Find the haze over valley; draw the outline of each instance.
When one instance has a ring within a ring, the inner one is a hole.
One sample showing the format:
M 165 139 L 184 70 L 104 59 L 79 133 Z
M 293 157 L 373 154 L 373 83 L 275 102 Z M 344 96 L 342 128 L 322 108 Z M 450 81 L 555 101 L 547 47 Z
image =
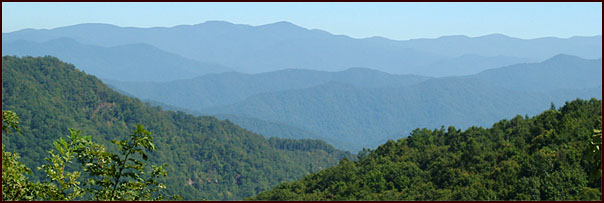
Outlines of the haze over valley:
M 248 129 L 268 136 L 322 139 L 341 149 L 356 152 L 364 148 L 373 148 L 387 140 L 405 137 L 415 128 L 437 128 L 451 125 L 464 128 L 475 125 L 486 126 L 502 118 L 510 118 L 516 115 L 533 115 L 547 109 L 551 103 L 560 104 L 575 98 L 601 98 L 601 35 L 588 37 L 520 39 L 499 34 L 471 38 L 464 36 L 445 36 L 433 39 L 391 40 L 384 38 L 357 39 L 341 35 L 334 35 L 324 31 L 307 29 L 285 21 L 257 26 L 235 24 L 223 21 L 209 21 L 194 25 L 148 28 L 121 27 L 107 24 L 82 24 L 46 30 L 30 29 L 3 34 L 3 54 L 22 56 L 57 56 L 98 77 L 115 89 L 138 98 L 172 106 L 197 115 L 217 115 L 222 118 L 233 118 L 236 124 L 260 122 L 265 124 L 249 125 Z M 267 125 L 285 126 L 301 134 L 282 135 L 265 130 Z M 106 33 L 100 36 L 92 33 Z
M 363 19 L 350 18 L 342 25 L 336 18 L 313 24 L 282 3 L 284 13 L 262 3 L 240 7 L 228 4 L 240 16 L 253 16 L 249 12 L 272 14 L 284 18 L 254 23 L 261 17 L 239 22 L 226 17 L 167 26 L 150 14 L 148 21 L 159 21 L 151 26 L 128 26 L 128 9 L 137 4 L 120 4 L 124 22 L 91 20 L 51 27 L 65 14 L 48 17 L 48 26 L 16 26 L 15 14 L 3 1 L 2 65 L 3 153 L 3 200 L 430 200 L 601 200 L 602 33 L 577 28 L 593 21 L 585 17 L 577 21 L 568 17 L 591 12 L 559 13 L 569 21 L 556 21 L 557 29 L 552 30 L 544 12 L 538 4 L 514 7 L 516 16 L 505 15 L 509 23 L 503 23 L 491 6 L 459 8 L 469 4 L 448 4 L 454 8 L 411 4 L 395 9 L 368 4 L 357 11 L 384 8 L 382 17 L 365 13 Z M 167 19 L 202 13 L 212 16 L 212 9 L 227 12 L 226 4 L 189 4 L 196 12 L 175 5 L 148 3 L 141 10 L 166 11 Z M 342 16 L 362 4 L 334 4 L 329 8 L 320 3 L 309 3 L 309 20 L 332 11 Z M 390 37 L 395 33 L 441 33 L 401 40 Z M 426 12 L 449 12 L 468 11 L 446 17 L 439 15 L 411 21 Z M 486 24 L 472 20 L 472 15 L 484 16 Z M 562 11 L 579 8 L 551 4 Z M 385 31 L 383 36 L 366 33 Z M 32 10 L 50 8 L 41 4 Z M 500 12 L 512 12 L 505 5 Z M 23 23 L 30 19 L 23 13 Z M 56 4 L 65 8 L 73 4 Z M 465 29 L 469 35 L 458 34 Z

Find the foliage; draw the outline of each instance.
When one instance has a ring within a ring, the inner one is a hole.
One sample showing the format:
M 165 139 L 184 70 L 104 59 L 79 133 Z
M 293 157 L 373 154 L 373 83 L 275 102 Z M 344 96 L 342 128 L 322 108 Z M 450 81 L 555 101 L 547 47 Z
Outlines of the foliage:
M 596 133 L 601 132 L 602 101 L 597 99 L 585 100 L 578 99 L 567 103 L 559 109 L 548 110 L 531 118 L 517 117 L 495 123 L 491 128 L 471 127 L 463 131 L 454 127 L 435 129 L 415 129 L 409 137 L 394 141 L 390 140 L 374 150 L 366 150 L 359 155 L 359 161 L 342 160 L 337 166 L 309 175 L 298 181 L 285 183 L 269 191 L 265 191 L 250 199 L 259 200 L 601 200 L 601 175 L 594 179 L 590 179 L 589 175 L 596 166 L 601 167 L 601 157 L 589 155 L 602 145 L 594 140 L 594 128 Z
M 87 191 L 94 194 L 94 200 L 155 200 L 164 198 L 161 195 L 155 198 L 150 195 L 167 187 L 164 184 L 157 182 L 157 178 L 168 175 L 163 166 L 152 166 L 150 170 L 145 171 L 145 162 L 149 160 L 146 151 L 151 151 L 156 149 L 149 131 L 146 130 L 139 124 L 131 135 L 129 140 L 112 140 L 113 143 L 119 145 L 120 155 L 106 152 L 103 146 L 91 142 L 89 137 L 81 142 L 86 143 L 87 148 L 78 148 L 79 153 L 78 158 L 80 162 L 85 163 L 83 167 L 85 172 L 89 172 L 91 176 L 88 180 L 88 184 L 100 186 Z M 141 157 L 143 161 L 139 160 L 133 157 Z M 147 179 L 143 176 L 148 173 Z
M 12 129 L 20 133 L 21 133 L 21 129 L 19 127 L 19 119 L 17 115 L 13 112 L 8 110 L 4 111 L 3 109 L 2 114 L 2 133 L 9 133 L 13 132 L 10 130 Z
M 35 185 L 30 182 L 27 178 L 27 174 L 31 174 L 31 170 L 24 164 L 18 161 L 19 157 L 17 153 L 6 152 L 4 144 L 2 144 L 2 200 L 32 200 L 35 195 Z M 18 116 L 12 111 L 2 111 L 2 132 L 3 136 L 12 132 L 11 129 L 21 132 L 18 125 L 19 121 Z
M 591 147 L 591 151 L 589 154 L 592 160 L 596 160 L 593 166 L 592 173 L 590 174 L 590 178 L 593 179 L 601 179 L 602 175 L 602 130 L 600 129 L 594 129 L 594 133 L 592 136 Z
M 71 136 L 70 137 L 70 142 L 67 141 L 62 137 L 54 142 L 53 143 L 57 152 L 53 150 L 49 150 L 50 157 L 46 158 L 51 164 L 39 166 L 38 170 L 42 170 L 46 173 L 47 181 L 43 183 L 46 188 L 40 195 L 42 200 L 74 200 L 84 194 L 84 190 L 80 187 L 80 183 L 79 179 L 82 173 L 81 171 L 68 171 L 68 164 L 74 163 L 74 161 L 77 155 L 75 151 L 83 147 L 84 147 L 80 140 L 80 136 L 78 132 L 70 129 Z
M 31 174 L 31 170 L 22 163 L 18 161 L 19 155 L 15 153 L 7 152 L 6 153 L 4 145 L 2 145 L 2 200 L 33 200 L 36 195 L 36 185 L 30 182 L 26 175 Z
M 7 151 L 16 152 L 21 155 L 20 161 L 30 168 L 35 168 L 41 164 L 52 165 L 52 161 L 45 160 L 48 151 L 53 147 L 52 142 L 69 133 L 69 128 L 80 129 L 82 135 L 92 135 L 90 140 L 106 147 L 104 152 L 100 149 L 96 149 L 100 158 L 105 153 L 112 153 L 121 160 L 128 160 L 120 153 L 120 146 L 111 144 L 114 139 L 121 140 L 140 124 L 153 133 L 153 140 L 156 150 L 147 154 L 149 165 L 170 165 L 165 168 L 168 176 L 159 176 L 157 180 L 165 184 L 166 189 L 158 193 L 166 197 L 178 194 L 186 200 L 197 200 L 201 199 L 220 200 L 241 199 L 271 188 L 285 181 L 297 180 L 307 174 L 335 165 L 340 158 L 351 157 L 350 153 L 340 151 L 322 141 L 274 139 L 270 140 L 246 130 L 228 121 L 223 121 L 207 116 L 198 117 L 180 112 L 166 111 L 144 104 L 139 100 L 118 94 L 93 76 L 84 73 L 54 57 L 21 57 L 4 56 L 2 62 L 2 108 L 16 112 L 21 119 L 20 126 L 23 132 L 22 136 L 3 136 L 2 141 L 6 146 Z M 116 167 L 116 171 L 106 171 L 92 177 L 85 177 L 87 173 L 81 174 L 83 179 L 81 186 L 89 184 L 89 178 L 99 181 L 103 181 L 103 175 L 119 172 L 120 165 L 104 165 L 104 167 Z M 34 170 L 29 180 L 36 182 L 44 180 L 46 176 L 43 170 Z M 137 164 L 129 161 L 124 164 L 123 174 L 138 171 L 132 168 Z M 135 199 L 133 195 L 127 194 L 118 198 Z M 145 171 L 146 176 L 152 175 L 152 171 Z M 136 179 L 128 176 L 126 182 Z M 128 183 L 124 187 L 135 187 Z M 142 158 L 141 154 L 133 153 L 138 157 Z M 121 186 L 118 186 L 114 194 L 118 192 Z M 70 182 L 68 176 L 64 182 Z M 117 157 L 111 159 L 117 162 Z M 69 165 L 65 168 L 75 167 Z
M 119 146 L 122 158 L 118 155 L 106 152 L 104 146 L 91 141 L 91 136 L 81 136 L 81 131 L 69 129 L 71 134 L 68 140 L 61 138 L 53 143 L 57 151 L 51 150 L 47 159 L 52 164 L 44 165 L 38 168 L 46 173 L 47 180 L 42 183 L 33 183 L 29 180 L 27 175 L 31 174 L 31 170 L 18 161 L 19 155 L 5 151 L 3 144 L 2 157 L 3 200 L 76 200 L 89 197 L 93 200 L 161 200 L 163 196 L 151 195 L 166 187 L 157 181 L 158 177 L 168 175 L 162 167 L 153 166 L 150 175 L 145 179 L 145 163 L 148 159 L 146 151 L 150 151 L 155 149 L 150 132 L 146 130 L 139 124 L 129 140 L 113 141 Z M 3 114 L 3 120 L 10 124 L 17 123 L 18 119 L 17 115 L 13 113 Z M 84 171 L 89 178 L 85 188 L 81 187 L 80 177 Z M 81 170 L 70 170 L 69 164 L 75 163 L 76 159 L 81 165 Z M 17 129 L 19 125 L 7 125 Z M 143 161 L 134 157 L 140 155 Z M 4 128 L 3 133 L 8 132 L 8 128 Z M 87 192 L 92 195 L 84 194 Z

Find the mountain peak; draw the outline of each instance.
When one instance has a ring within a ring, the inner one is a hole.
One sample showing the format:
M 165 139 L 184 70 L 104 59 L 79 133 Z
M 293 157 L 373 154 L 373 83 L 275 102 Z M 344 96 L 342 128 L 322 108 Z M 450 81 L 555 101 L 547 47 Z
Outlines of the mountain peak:
M 583 59 L 577 56 L 566 54 L 558 54 L 544 61 L 545 62 L 555 62 L 571 60 L 579 60 Z
M 259 27 L 263 27 L 280 28 L 288 28 L 301 29 L 305 29 L 306 31 L 306 28 L 301 27 L 297 25 L 287 21 L 280 21 L 278 22 L 267 24 L 256 26 Z
M 105 23 L 82 23 L 80 24 L 74 25 L 55 28 L 55 29 L 68 28 L 76 27 L 81 28 L 92 29 L 111 28 L 119 28 L 121 27 L 116 25 Z
M 227 21 L 217 20 L 209 20 L 202 23 L 196 25 L 205 25 L 203 24 L 208 25 L 232 25 L 233 23 Z
M 288 21 L 279 21 L 271 24 L 273 25 L 288 26 L 294 26 L 298 27 L 298 26 Z
M 358 73 L 385 73 L 385 72 L 374 69 L 363 67 L 353 67 L 346 69 L 342 71 L 338 71 L 341 72 Z
M 227 21 L 215 20 L 207 20 L 209 21 L 205 21 L 205 22 L 192 25 L 192 27 L 209 27 L 213 28 L 220 27 L 229 27 L 234 25 L 236 25 L 232 23 Z
M 499 33 L 492 33 L 494 34 L 490 34 L 478 37 L 476 38 L 496 38 L 501 39 L 506 38 L 510 38 L 509 36 Z

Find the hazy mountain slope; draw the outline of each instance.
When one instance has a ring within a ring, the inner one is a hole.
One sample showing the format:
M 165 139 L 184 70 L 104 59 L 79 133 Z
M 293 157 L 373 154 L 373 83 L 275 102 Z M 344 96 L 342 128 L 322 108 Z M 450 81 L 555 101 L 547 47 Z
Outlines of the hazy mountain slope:
M 303 28 L 288 22 L 281 22 L 257 26 L 237 24 L 221 21 L 209 21 L 195 25 L 185 25 L 170 27 L 141 28 L 121 27 L 105 24 L 82 24 L 46 30 L 29 29 L 3 34 L 3 42 L 12 42 L 19 39 L 41 42 L 62 37 L 72 38 L 81 43 L 102 46 L 114 46 L 141 43 L 149 44 L 166 51 L 199 61 L 212 62 L 230 67 L 237 71 L 249 73 L 265 72 L 291 68 L 337 71 L 352 67 L 368 67 L 391 73 L 414 73 L 419 70 L 431 67 L 433 63 L 436 70 L 422 70 L 421 73 L 436 73 L 440 77 L 438 64 L 448 60 L 453 64 L 465 61 L 456 58 L 466 55 L 477 55 L 485 57 L 500 57 L 491 59 L 497 61 L 499 65 L 507 65 L 518 62 L 517 58 L 532 60 L 544 60 L 558 54 L 568 54 L 590 59 L 602 58 L 602 36 L 559 38 L 550 37 L 533 39 L 520 39 L 498 34 L 477 37 L 455 36 L 446 36 L 434 39 L 391 40 L 379 37 L 357 39 L 342 35 L 335 35 L 320 30 Z M 481 65 L 469 60 L 467 64 L 461 64 L 457 66 L 479 69 L 490 63 L 486 61 Z
M 465 55 L 453 58 L 447 58 L 432 64 L 417 68 L 414 74 L 423 75 L 427 75 L 436 77 L 455 76 L 460 76 L 476 74 L 485 70 L 521 63 L 531 62 L 535 62 L 535 60 L 524 58 L 501 56 L 486 57 L 472 54 L 473 55 Z
M 61 38 L 39 43 L 21 40 L 2 43 L 2 55 L 32 56 L 42 56 L 51 55 L 59 57 L 68 62 L 80 67 L 85 71 L 98 77 L 104 79 L 131 81 L 169 81 L 173 80 L 191 78 L 209 73 L 222 72 L 229 71 L 229 69 L 223 66 L 198 62 L 190 59 L 184 58 L 178 55 L 166 52 L 147 44 L 132 44 L 109 47 L 104 47 L 82 44 L 68 38 Z
M 530 91 L 550 91 L 558 89 L 576 89 L 596 87 L 602 84 L 602 59 L 592 60 L 581 59 L 579 57 L 567 55 L 558 55 L 540 63 L 531 63 L 519 64 L 485 71 L 469 77 L 480 79 L 486 81 L 495 85 L 504 87 L 510 89 Z
M 213 117 L 198 117 L 180 112 L 166 111 L 144 104 L 139 100 L 121 95 L 110 89 L 95 77 L 81 72 L 71 65 L 64 63 L 53 57 L 16 57 L 4 56 L 2 62 L 2 109 L 11 110 L 18 114 L 23 135 L 1 137 L 7 151 L 20 153 L 23 162 L 32 168 L 46 162 L 42 159 L 47 156 L 53 141 L 68 134 L 68 128 L 75 128 L 83 131 L 83 135 L 91 135 L 93 139 L 108 146 L 110 140 L 128 135 L 136 124 L 143 124 L 152 134 L 157 150 L 150 155 L 151 164 L 168 164 L 169 176 L 161 181 L 166 183 L 168 193 L 182 195 L 186 200 L 213 199 L 240 199 L 270 188 L 282 182 L 297 179 L 307 174 L 335 164 L 343 157 L 350 157 L 350 153 L 340 151 L 320 140 L 267 139 L 227 121 L 221 121 Z M 33 170 L 38 176 L 41 171 Z
M 526 63 L 494 69 L 470 76 L 441 78 L 424 81 L 428 78 L 400 75 L 391 75 L 380 72 L 357 68 L 335 73 L 301 70 L 286 70 L 252 75 L 234 73 L 212 74 L 193 79 L 166 83 L 110 83 L 143 99 L 147 98 L 176 106 L 201 111 L 207 114 L 232 114 L 272 122 L 281 123 L 306 130 L 339 147 L 355 151 L 363 147 L 375 146 L 385 140 L 407 135 L 411 127 L 422 127 L 426 124 L 437 124 L 429 127 L 438 127 L 442 125 L 455 125 L 463 127 L 473 124 L 487 124 L 501 118 L 512 116 L 516 114 L 534 114 L 547 108 L 544 104 L 555 103 L 576 98 L 601 97 L 601 60 L 588 60 L 565 55 L 560 55 L 540 63 Z M 222 104 L 227 106 L 210 108 Z M 249 122 L 237 121 L 243 124 Z
M 191 79 L 168 82 L 132 82 L 106 81 L 111 85 L 142 99 L 149 99 L 176 106 L 193 110 L 200 110 L 208 107 L 225 105 L 235 103 L 255 94 L 278 91 L 307 88 L 333 81 L 350 84 L 361 87 L 397 87 L 414 84 L 427 79 L 429 77 L 410 75 L 395 75 L 364 68 L 353 68 L 338 72 L 330 72 L 294 69 L 290 69 L 265 73 L 253 74 L 245 74 L 232 72 L 228 73 L 210 74 Z
M 336 142 L 329 142 L 336 146 L 355 151 L 365 147 L 375 147 L 379 142 L 396 135 L 405 136 L 413 127 L 438 127 L 442 125 L 453 125 L 466 128 L 471 125 L 483 125 L 518 114 L 535 114 L 547 108 L 550 101 L 558 104 L 563 101 L 578 98 L 601 97 L 601 60 L 588 60 L 561 55 L 540 63 L 533 63 L 496 69 L 468 77 L 452 77 L 431 79 L 412 85 L 395 88 L 360 88 L 355 86 L 334 82 L 305 89 L 265 93 L 252 96 L 241 102 L 222 107 L 210 108 L 203 111 L 210 114 L 225 113 L 258 118 L 264 120 L 278 122 L 305 129 Z M 501 74 L 483 75 L 492 71 Z M 517 76 L 505 77 L 504 73 L 508 73 Z M 521 71 L 512 67 L 522 67 Z
M 271 122 L 255 118 L 238 116 L 236 115 L 218 114 L 213 116 L 221 120 L 228 120 L 245 129 L 268 138 L 273 137 L 295 139 L 316 139 L 318 136 L 306 130 L 276 122 Z M 203 116 L 205 114 L 193 110 L 181 108 L 152 100 L 143 100 L 143 102 L 152 106 L 158 106 L 164 110 L 179 111 L 195 115 Z M 109 87 L 126 96 L 135 97 L 131 95 L 108 85 Z
M 280 123 L 272 122 L 267 121 L 255 118 L 232 115 L 221 114 L 217 115 L 212 115 L 217 118 L 230 121 L 248 130 L 266 137 L 277 137 L 281 138 L 302 139 L 318 139 L 318 136 L 306 130 L 291 126 Z
M 376 44 L 369 41 L 355 39 L 345 36 L 335 35 L 319 30 L 311 30 L 297 26 L 288 22 L 281 22 L 258 26 L 235 24 L 222 21 L 209 21 L 204 23 L 193 25 L 185 25 L 166 28 L 141 28 L 121 27 L 104 24 L 82 24 L 46 30 L 34 30 L 30 29 L 8 33 L 3 33 L 3 41 L 9 42 L 18 39 L 23 39 L 35 41 L 43 41 L 60 37 L 67 37 L 72 38 L 82 43 L 103 46 L 114 46 L 137 43 L 145 43 L 182 56 L 200 61 L 214 62 L 234 69 L 241 72 L 257 73 L 292 68 L 310 69 L 336 71 L 352 67 L 374 67 L 384 71 L 396 73 L 404 73 L 407 66 L 417 66 L 436 61 L 442 57 L 428 53 L 420 52 L 393 44 Z M 101 36 L 95 33 L 104 33 Z
M 602 100 L 591 99 L 566 102 L 562 108 L 546 111 L 532 118 L 517 116 L 512 119 L 505 119 L 495 123 L 490 128 L 472 127 L 463 131 L 452 126 L 433 130 L 416 128 L 409 137 L 395 141 L 389 140 L 376 149 L 360 153 L 358 161 L 343 160 L 336 166 L 307 176 L 300 180 L 283 184 L 269 191 L 263 192 L 250 199 L 257 200 L 430 200 L 490 200 L 602 200 L 602 178 L 593 175 L 594 170 L 601 166 L 592 152 L 596 147 L 592 145 L 594 129 L 602 129 Z
M 434 79 L 411 86 L 399 88 L 359 88 L 345 84 L 331 83 L 301 90 L 293 90 L 255 95 L 242 102 L 224 107 L 211 108 L 205 111 L 210 114 L 225 113 L 258 118 L 269 121 L 279 122 L 306 129 L 327 139 L 337 141 L 329 143 L 344 149 L 356 151 L 364 147 L 375 147 L 381 141 L 391 135 L 409 131 L 416 127 L 436 128 L 442 125 L 453 125 L 463 127 L 474 125 L 485 125 L 500 118 L 505 118 L 520 114 L 532 115 L 548 108 L 551 101 L 557 103 L 580 96 L 577 92 L 568 92 L 564 94 L 529 93 L 509 90 L 471 79 L 445 78 L 447 79 Z M 587 95 L 601 97 L 601 87 L 589 90 Z
M 470 37 L 457 35 L 453 36 L 445 36 L 434 39 L 413 39 L 400 42 L 401 46 L 418 50 L 425 51 L 451 57 L 455 57 L 470 54 L 485 56 L 497 56 L 501 55 L 511 57 L 529 58 L 539 60 L 544 60 L 559 54 L 568 54 L 590 59 L 595 59 L 602 58 L 602 36 L 578 36 L 567 38 L 563 38 L 547 37 L 531 39 L 522 39 L 511 37 L 501 34 L 492 34 L 478 37 Z

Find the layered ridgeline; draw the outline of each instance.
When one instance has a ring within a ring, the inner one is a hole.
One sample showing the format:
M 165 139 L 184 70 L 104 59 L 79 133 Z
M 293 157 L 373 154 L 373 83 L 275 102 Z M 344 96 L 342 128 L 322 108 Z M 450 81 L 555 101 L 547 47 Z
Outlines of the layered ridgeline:
M 408 137 L 394 141 L 390 140 L 376 149 L 360 152 L 358 161 L 343 160 L 336 166 L 305 177 L 301 180 L 282 184 L 270 191 L 263 192 L 252 199 L 259 200 L 601 200 L 601 169 L 601 155 L 599 165 L 597 156 L 591 157 L 596 147 L 591 144 L 595 129 L 602 129 L 602 100 L 591 99 L 568 102 L 561 108 L 553 108 L 531 118 L 518 116 L 510 120 L 501 120 L 489 128 L 471 127 L 464 131 L 451 127 L 432 130 L 424 129 L 417 129 Z M 592 172 L 600 172 L 599 177 Z M 601 133 L 599 137 L 601 146 Z
M 544 92 L 560 90 L 564 90 L 581 89 L 597 87 L 602 85 L 602 58 L 589 60 L 572 55 L 560 54 L 540 63 L 527 63 L 517 64 L 495 69 L 486 70 L 470 77 L 512 90 L 521 90 L 533 92 Z
M 431 64 L 420 67 L 410 73 L 421 75 L 426 75 L 435 77 L 456 76 L 461 76 L 475 74 L 485 70 L 521 63 L 536 62 L 541 60 L 517 57 L 513 57 L 500 55 L 494 56 L 482 56 L 474 54 L 468 54 L 457 57 L 444 59 Z
M 224 73 L 208 75 L 193 79 L 159 83 L 111 82 L 114 86 L 142 99 L 149 99 L 186 109 L 213 115 L 218 114 L 234 115 L 243 118 L 252 118 L 286 125 L 307 131 L 340 148 L 356 152 L 364 147 L 374 148 L 388 139 L 396 139 L 407 135 L 413 129 L 418 127 L 436 128 L 442 125 L 452 125 L 463 128 L 473 125 L 486 126 L 503 118 L 510 118 L 518 114 L 534 115 L 548 108 L 551 102 L 558 104 L 577 98 L 601 98 L 602 70 L 602 59 L 590 60 L 567 55 L 559 55 L 539 63 L 525 63 L 493 69 L 469 76 L 434 78 L 411 75 L 395 75 L 369 69 L 355 68 L 338 72 L 328 72 L 304 70 L 286 70 L 257 74 Z M 251 130 L 268 135 L 279 135 L 267 131 L 268 127 L 256 125 L 245 125 Z M 252 122 L 241 119 L 233 119 L 235 123 L 243 125 Z M 299 138 L 307 138 L 303 133 Z
M 150 45 L 141 43 L 107 47 L 83 44 L 69 38 L 59 38 L 39 43 L 30 41 L 20 40 L 2 43 L 2 55 L 30 56 L 45 56 L 47 55 L 59 57 L 64 61 L 75 65 L 79 68 L 87 73 L 92 74 L 101 79 L 137 81 L 167 81 L 191 78 L 209 73 L 214 73 L 230 71 L 228 68 L 216 64 L 204 63 L 200 62 L 167 52 Z
M 395 75 L 366 68 L 351 68 L 344 71 L 332 72 L 297 69 L 289 69 L 257 74 L 249 74 L 233 72 L 210 74 L 190 79 L 165 82 L 130 82 L 107 80 L 106 82 L 120 90 L 142 99 L 148 99 L 191 110 L 201 111 L 207 108 L 227 105 L 242 101 L 251 96 L 259 94 L 309 88 L 331 82 L 337 82 L 349 84 L 361 87 L 400 87 L 415 84 L 429 79 L 429 77 L 414 75 Z
M 279 22 L 270 24 L 255 26 L 218 21 L 208 21 L 200 24 L 147 28 L 123 27 L 106 24 L 82 24 L 50 29 L 28 29 L 2 34 L 2 44 L 22 40 L 41 43 L 60 38 L 70 38 L 82 44 L 109 47 L 136 44 L 147 44 L 158 48 L 193 60 L 217 63 L 245 73 L 256 73 L 280 70 L 290 68 L 309 69 L 327 71 L 340 71 L 352 67 L 370 67 L 384 72 L 400 74 L 419 73 L 431 76 L 444 76 L 475 73 L 490 68 L 522 62 L 540 61 L 561 53 L 575 55 L 585 58 L 596 59 L 602 56 L 602 36 L 559 38 L 550 37 L 533 39 L 522 39 L 496 34 L 478 37 L 456 36 L 446 36 L 434 39 L 392 40 L 380 37 L 357 39 L 342 35 L 335 35 L 321 30 L 304 28 L 288 22 Z M 3 45 L 3 54 L 13 54 L 5 51 Z
M 315 139 L 319 137 L 313 133 L 305 130 L 281 123 L 276 122 L 272 122 L 250 117 L 245 117 L 229 114 L 217 114 L 212 116 L 222 120 L 228 120 L 248 130 L 266 137 L 290 138 L 295 139 L 306 139 L 308 138 Z M 188 109 L 181 108 L 177 107 L 153 100 L 143 100 L 153 106 L 157 106 L 162 108 L 166 110 L 179 111 L 190 113 L 194 115 L 202 115 L 201 113 Z M 119 92 L 126 95 L 131 96 L 129 93 L 124 92 L 109 85 L 111 88 L 115 89 Z
M 159 181 L 167 184 L 167 193 L 180 195 L 188 200 L 209 199 L 239 199 L 254 195 L 258 192 L 269 189 L 282 182 L 301 178 L 305 175 L 336 164 L 341 159 L 351 155 L 336 149 L 322 141 L 316 140 L 267 139 L 262 136 L 248 131 L 228 121 L 221 121 L 213 117 L 196 117 L 181 112 L 163 111 L 159 108 L 143 104 L 140 100 L 121 95 L 110 89 L 95 77 L 81 72 L 71 65 L 64 63 L 53 57 L 15 57 L 5 56 L 2 60 L 2 109 L 14 111 L 21 119 L 20 126 L 24 135 L 14 136 L 1 136 L 7 151 L 20 153 L 22 161 L 40 176 L 40 172 L 34 168 L 43 163 L 49 149 L 53 147 L 51 142 L 60 137 L 68 135 L 68 128 L 82 129 L 84 135 L 92 135 L 94 140 L 107 146 L 109 140 L 127 136 L 136 124 L 141 124 L 152 133 L 157 149 L 150 156 L 150 162 L 154 164 L 167 163 L 169 176 Z

